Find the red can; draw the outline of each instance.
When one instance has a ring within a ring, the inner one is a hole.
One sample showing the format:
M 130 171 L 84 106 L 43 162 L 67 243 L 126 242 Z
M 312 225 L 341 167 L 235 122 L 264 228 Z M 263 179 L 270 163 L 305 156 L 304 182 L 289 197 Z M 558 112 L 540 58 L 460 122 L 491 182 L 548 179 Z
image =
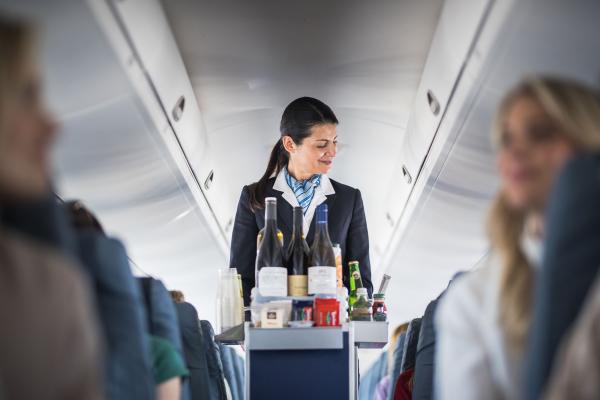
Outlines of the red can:
M 315 298 L 314 316 L 315 324 L 317 326 L 340 326 L 339 307 L 339 300 L 332 298 Z

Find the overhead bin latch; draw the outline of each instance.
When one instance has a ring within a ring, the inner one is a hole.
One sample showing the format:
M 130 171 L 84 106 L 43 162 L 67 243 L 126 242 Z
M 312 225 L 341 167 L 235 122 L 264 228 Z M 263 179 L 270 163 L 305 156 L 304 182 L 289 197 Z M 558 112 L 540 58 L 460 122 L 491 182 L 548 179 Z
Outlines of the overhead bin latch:
M 439 102 L 431 90 L 427 90 L 427 99 L 431 110 L 435 117 L 439 114 L 441 107 Z
M 172 111 L 172 116 L 175 121 L 178 122 L 181 118 L 184 111 L 185 105 L 185 98 L 182 94 L 182 96 L 180 96 L 175 105 L 175 106 Z
M 408 169 L 404 164 L 402 167 L 402 172 L 404 177 L 406 181 L 409 185 L 412 184 L 412 177 L 408 170 Z
M 214 170 L 211 170 L 208 175 L 204 183 L 204 188 L 207 190 L 209 190 L 211 186 L 214 179 Z

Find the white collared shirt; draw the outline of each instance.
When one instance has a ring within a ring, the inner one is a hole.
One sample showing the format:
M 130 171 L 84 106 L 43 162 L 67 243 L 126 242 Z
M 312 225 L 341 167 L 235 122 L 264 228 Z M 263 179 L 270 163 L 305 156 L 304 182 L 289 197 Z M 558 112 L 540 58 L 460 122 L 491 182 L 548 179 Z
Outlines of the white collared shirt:
M 315 192 L 312 200 L 304 216 L 303 223 L 303 232 L 305 237 L 307 237 L 316 209 L 316 207 L 326 201 L 327 197 L 326 196 L 335 194 L 335 191 L 327 175 L 323 174 L 321 177 L 320 185 L 315 188 Z M 285 173 L 283 169 L 278 174 L 274 183 L 273 190 L 282 192 L 282 197 L 293 207 L 298 207 L 300 206 L 294 193 L 287 183 L 285 177 Z

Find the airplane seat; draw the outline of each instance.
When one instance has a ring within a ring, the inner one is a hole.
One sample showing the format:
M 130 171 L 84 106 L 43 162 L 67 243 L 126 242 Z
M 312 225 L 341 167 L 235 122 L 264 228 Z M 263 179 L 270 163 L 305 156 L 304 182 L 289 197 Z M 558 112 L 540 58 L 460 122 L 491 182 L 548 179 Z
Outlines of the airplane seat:
M 538 399 L 543 391 L 554 361 L 555 355 L 562 339 L 569 330 L 579 313 L 600 267 L 600 154 L 586 154 L 571 160 L 560 173 L 554 186 L 546 213 L 545 242 L 542 266 L 538 274 L 534 295 L 532 321 L 526 358 L 526 399 Z
M 180 327 L 186 365 L 190 373 L 190 395 L 192 400 L 201 400 L 210 399 L 209 386 L 210 377 L 209 376 L 207 356 L 204 344 L 204 339 L 200 328 L 198 315 L 194 306 L 186 302 L 180 303 L 174 302 L 179 322 Z
M 147 328 L 150 334 L 157 336 L 169 341 L 179 353 L 184 360 L 185 358 L 177 314 L 174 304 L 168 291 L 162 281 L 149 277 L 139 277 L 138 282 L 141 288 L 142 293 L 146 308 L 147 316 Z M 189 383 L 187 379 L 182 382 L 182 400 L 190 400 Z
M 388 355 L 387 351 L 382 351 L 378 358 L 375 362 L 361 378 L 359 384 L 359 399 L 364 400 L 372 399 L 377 386 L 380 381 L 388 372 Z
M 219 347 L 214 340 L 214 331 L 209 321 L 202 320 L 199 322 L 203 338 L 203 344 L 204 344 L 207 357 L 210 380 L 210 400 L 227 400 L 227 398 L 223 368 Z
M 401 374 L 411 369 L 414 369 L 418 341 L 420 333 L 421 325 L 422 318 L 416 318 L 411 321 L 407 330 L 407 335 L 404 343 L 404 347 L 400 372 Z
M 407 332 L 402 332 L 398 338 L 394 351 L 393 356 L 393 365 L 390 377 L 390 385 L 388 393 L 388 400 L 392 400 L 396 385 L 396 381 L 400 375 L 401 371 L 402 358 L 404 350 L 404 346 L 407 334 Z
M 154 386 L 149 348 L 145 331 L 145 313 L 140 291 L 131 272 L 125 248 L 119 241 L 93 232 L 80 232 L 78 236 L 78 247 L 83 266 L 90 276 L 95 293 L 96 304 L 106 344 L 105 380 L 107 397 L 111 399 L 154 399 Z
M 411 399 L 412 395 L 412 383 L 414 372 L 416 352 L 421 324 L 421 318 L 415 318 L 410 322 L 407 330 L 402 353 L 402 360 L 400 366 L 400 372 L 394 384 L 394 389 L 391 393 L 394 400 L 401 399 Z
M 414 382 L 412 399 L 417 400 L 430 400 L 434 398 L 433 391 L 435 344 L 436 339 L 434 321 L 435 312 L 438 302 L 441 297 L 441 294 L 438 298 L 430 302 L 422 318 L 415 359 L 414 374 Z
M 234 349 L 229 346 L 220 343 L 218 344 L 223 365 L 223 370 L 225 377 L 225 379 L 229 385 L 233 400 L 243 399 L 245 395 L 245 361 Z

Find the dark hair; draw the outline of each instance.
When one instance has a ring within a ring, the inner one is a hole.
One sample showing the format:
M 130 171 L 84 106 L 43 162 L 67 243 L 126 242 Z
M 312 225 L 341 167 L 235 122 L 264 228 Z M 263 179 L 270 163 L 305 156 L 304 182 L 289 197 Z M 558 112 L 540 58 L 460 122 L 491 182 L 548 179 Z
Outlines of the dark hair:
M 299 146 L 304 140 L 311 135 L 311 131 L 314 126 L 325 124 L 338 124 L 338 120 L 331 108 L 319 100 L 309 97 L 301 97 L 291 102 L 285 109 L 283 113 L 280 125 L 280 131 L 281 137 L 288 136 Z M 265 172 L 259 181 L 249 186 L 250 196 L 250 207 L 255 211 L 264 207 L 263 203 L 264 201 L 267 182 L 273 174 L 277 174 L 288 164 L 289 156 L 283 145 L 281 138 L 280 138 L 275 145 L 271 153 L 267 167 Z
M 183 293 L 183 292 L 176 290 L 171 290 L 169 292 L 173 301 L 176 303 L 184 303 L 185 301 L 185 297 Z
M 81 201 L 66 201 L 65 203 L 71 218 L 72 226 L 78 231 L 90 231 L 105 234 L 103 227 L 93 213 L 86 208 Z

